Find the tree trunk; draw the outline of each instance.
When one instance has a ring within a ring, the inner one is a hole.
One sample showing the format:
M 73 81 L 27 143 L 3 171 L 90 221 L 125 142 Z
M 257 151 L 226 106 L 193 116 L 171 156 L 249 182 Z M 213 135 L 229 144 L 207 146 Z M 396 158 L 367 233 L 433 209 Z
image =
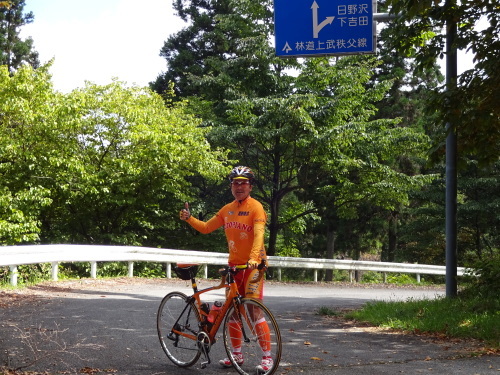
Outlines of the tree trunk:
M 398 218 L 398 213 L 396 212 L 392 212 L 389 219 L 388 245 L 387 258 L 386 260 L 389 262 L 393 262 L 395 258 L 395 255 L 397 247 L 397 240 Z
M 277 201 L 276 194 L 273 194 L 271 199 L 270 206 L 270 215 L 268 228 L 269 230 L 269 242 L 267 247 L 266 252 L 268 256 L 274 256 L 276 253 L 276 246 L 278 234 L 279 226 L 279 221 L 278 223 L 279 215 L 279 202 Z
M 327 234 L 326 255 L 326 259 L 333 259 L 335 250 L 335 246 L 336 232 L 334 226 L 328 223 L 327 228 Z M 333 279 L 333 270 L 331 269 L 327 269 L 325 273 L 325 281 L 332 281 Z
M 267 256 L 274 256 L 276 253 L 276 244 L 278 235 L 279 225 L 279 216 L 280 196 L 279 192 L 280 178 L 280 169 L 279 158 L 275 158 L 274 161 L 272 179 L 273 185 L 270 198 L 270 217 L 269 230 L 270 234 L 269 239 L 269 245 L 267 251 Z M 275 141 L 276 144 L 275 147 L 279 147 L 280 141 L 279 136 Z
M 270 256 L 274 256 L 276 253 L 276 246 L 278 231 L 278 223 L 277 216 L 275 212 L 273 212 L 273 208 L 271 208 L 270 222 L 268 227 L 269 231 L 269 240 L 268 247 L 266 250 L 267 255 Z

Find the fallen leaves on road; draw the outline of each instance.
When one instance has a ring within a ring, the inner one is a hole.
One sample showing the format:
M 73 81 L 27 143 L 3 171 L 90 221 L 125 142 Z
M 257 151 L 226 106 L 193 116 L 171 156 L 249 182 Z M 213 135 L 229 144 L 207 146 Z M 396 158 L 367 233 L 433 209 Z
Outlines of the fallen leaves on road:
M 19 371 L 7 369 L 3 367 L 0 367 L 0 374 L 5 375 L 49 375 L 51 374 L 47 372 L 27 371 Z
M 104 373 L 108 374 L 112 373 L 116 373 L 118 371 L 115 369 L 101 369 L 95 368 L 85 367 L 81 369 L 78 372 L 86 374 L 91 375 L 99 373 Z
M 0 308 L 4 308 L 19 307 L 24 303 L 28 303 L 39 302 L 40 299 L 30 294 L 24 294 L 21 292 L 14 292 L 0 291 Z

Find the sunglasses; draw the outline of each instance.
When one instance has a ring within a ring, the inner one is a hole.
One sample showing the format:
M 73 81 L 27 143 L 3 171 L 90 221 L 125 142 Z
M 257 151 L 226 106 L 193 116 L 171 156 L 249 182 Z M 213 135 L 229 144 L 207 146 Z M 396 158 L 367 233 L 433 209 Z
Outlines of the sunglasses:
M 240 186 L 244 185 L 248 185 L 251 183 L 247 180 L 233 180 L 232 182 L 231 180 L 231 185 L 235 185 Z

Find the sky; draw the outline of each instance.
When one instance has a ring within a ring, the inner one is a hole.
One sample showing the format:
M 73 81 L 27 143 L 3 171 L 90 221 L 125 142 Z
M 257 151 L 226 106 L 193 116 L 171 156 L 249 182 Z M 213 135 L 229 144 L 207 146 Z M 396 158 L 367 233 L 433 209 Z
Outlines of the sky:
M 25 12 L 33 11 L 35 17 L 34 22 L 21 28 L 21 36 L 25 38 L 31 36 L 34 41 L 34 47 L 42 64 L 54 59 L 53 65 L 50 71 L 55 89 L 66 93 L 83 86 L 86 81 L 102 85 L 110 83 L 114 77 L 131 85 L 146 86 L 167 69 L 166 60 L 158 55 L 166 39 L 187 25 L 174 14 L 171 0 L 25 0 Z M 459 73 L 472 65 L 471 61 L 462 55 L 459 59 Z
M 24 13 L 32 11 L 35 17 L 34 22 L 21 28 L 22 37 L 32 36 L 34 43 L 34 48 L 39 54 L 39 60 L 43 64 L 54 58 L 53 66 L 50 71 L 55 89 L 66 93 L 83 86 L 86 80 L 98 84 L 109 84 L 114 77 L 131 85 L 147 86 L 149 82 L 154 81 L 160 73 L 166 70 L 166 60 L 158 55 L 167 37 L 186 25 L 179 17 L 175 16 L 170 0 L 25 0 Z

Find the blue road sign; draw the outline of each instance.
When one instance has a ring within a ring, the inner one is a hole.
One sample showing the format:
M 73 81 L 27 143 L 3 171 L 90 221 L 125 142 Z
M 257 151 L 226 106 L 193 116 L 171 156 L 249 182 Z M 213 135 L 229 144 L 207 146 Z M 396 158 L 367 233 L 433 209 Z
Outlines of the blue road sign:
M 375 0 L 274 0 L 275 24 L 275 42 L 276 56 L 289 57 L 327 55 L 341 55 L 375 53 L 375 24 L 372 20 L 375 6 Z

